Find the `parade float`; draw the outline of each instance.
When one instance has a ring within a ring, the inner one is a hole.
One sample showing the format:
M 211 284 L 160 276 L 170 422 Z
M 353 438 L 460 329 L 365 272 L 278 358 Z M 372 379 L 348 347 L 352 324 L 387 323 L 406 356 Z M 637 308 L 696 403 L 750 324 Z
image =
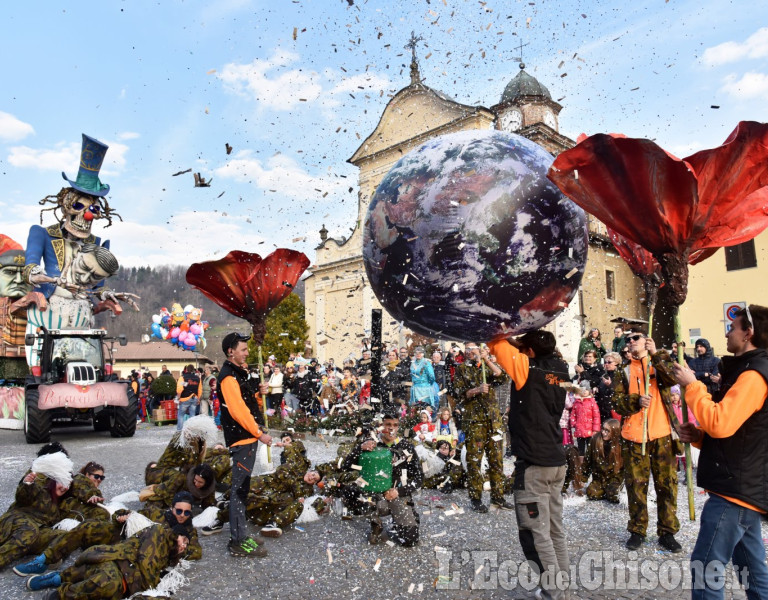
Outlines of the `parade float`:
M 6 236 L 0 237 L 0 325 L 2 332 L 0 347 L 0 407 L 2 419 L 0 426 L 24 430 L 27 443 L 48 442 L 53 425 L 92 423 L 96 431 L 110 431 L 113 437 L 132 437 L 136 428 L 137 400 L 127 382 L 119 380 L 112 371 L 111 356 L 114 342 L 125 344 L 125 339 L 110 338 L 106 329 L 93 328 L 93 315 L 108 310 L 116 315 L 122 312 L 121 301 L 138 310 L 133 295 L 113 292 L 103 283 L 118 270 L 118 262 L 109 249 L 109 240 L 102 240 L 91 232 L 94 221 L 106 220 L 109 228 L 114 217 L 120 218 L 106 200 L 110 188 L 99 180 L 99 173 L 108 146 L 84 134 L 77 178 L 71 181 L 62 173 L 68 184 L 57 194 L 41 199 L 41 224 L 45 213 L 52 212 L 56 222 L 46 226 L 34 225 L 30 228 L 26 249 Z

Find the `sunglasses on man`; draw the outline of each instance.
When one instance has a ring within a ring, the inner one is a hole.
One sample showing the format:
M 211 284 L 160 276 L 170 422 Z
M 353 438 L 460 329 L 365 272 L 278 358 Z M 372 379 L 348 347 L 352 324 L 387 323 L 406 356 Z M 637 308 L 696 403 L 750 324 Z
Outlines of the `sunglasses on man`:
M 193 516 L 192 515 L 192 511 L 178 508 L 174 509 L 175 514 L 180 516 L 183 515 L 187 517 Z
M 628 339 L 632 341 L 638 341 L 645 338 L 645 336 L 641 334 L 637 334 L 630 336 Z
M 104 481 L 105 479 L 105 475 L 96 474 L 94 473 L 90 473 L 89 476 L 100 481 Z

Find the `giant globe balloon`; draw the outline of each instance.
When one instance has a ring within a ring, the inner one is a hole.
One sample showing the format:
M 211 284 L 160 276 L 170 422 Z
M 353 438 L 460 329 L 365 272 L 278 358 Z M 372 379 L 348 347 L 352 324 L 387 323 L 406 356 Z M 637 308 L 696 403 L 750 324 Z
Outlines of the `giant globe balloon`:
M 437 338 L 461 340 L 486 340 L 534 330 L 553 320 L 575 295 L 584 272 L 588 246 L 586 213 L 563 195 L 545 176 L 554 159 L 546 150 L 526 138 L 505 132 L 476 130 L 456 133 L 432 139 L 400 159 L 382 180 L 371 201 L 365 224 L 363 254 L 367 275 L 376 296 L 387 311 L 417 333 Z

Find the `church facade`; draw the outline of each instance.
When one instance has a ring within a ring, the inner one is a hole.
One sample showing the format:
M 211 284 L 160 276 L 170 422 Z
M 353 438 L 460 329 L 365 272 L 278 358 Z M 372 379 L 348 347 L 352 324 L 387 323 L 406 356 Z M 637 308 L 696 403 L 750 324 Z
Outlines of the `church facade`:
M 358 355 L 362 339 L 370 334 L 372 308 L 381 308 L 367 280 L 362 255 L 363 230 L 370 201 L 380 181 L 401 157 L 431 138 L 464 130 L 499 129 L 527 137 L 554 155 L 573 146 L 576 142 L 559 133 L 558 120 L 562 106 L 553 100 L 548 90 L 524 70 L 524 65 L 504 90 L 499 103 L 489 107 L 463 105 L 422 83 L 414 51 L 411 67 L 411 83 L 393 96 L 385 108 L 376 127 L 348 161 L 359 168 L 359 196 L 357 222 L 349 238 L 340 240 L 328 237 L 324 227 L 320 232 L 320 241 L 310 275 L 305 281 L 306 319 L 309 325 L 309 340 L 314 355 L 322 361 L 332 357 L 339 363 L 349 355 Z M 568 360 L 575 360 L 579 340 L 586 328 L 598 327 L 610 345 L 614 317 L 647 319 L 642 284 L 613 249 L 603 224 L 590 216 L 589 223 L 590 251 L 581 289 L 570 305 L 548 328 L 556 334 L 560 350 Z M 384 312 L 382 338 L 384 342 L 403 345 L 408 331 Z

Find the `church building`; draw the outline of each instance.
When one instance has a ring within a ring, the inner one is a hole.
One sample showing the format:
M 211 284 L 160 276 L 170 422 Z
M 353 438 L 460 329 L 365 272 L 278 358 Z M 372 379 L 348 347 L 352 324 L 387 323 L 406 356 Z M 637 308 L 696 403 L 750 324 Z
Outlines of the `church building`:
M 359 196 L 357 220 L 353 231 L 347 239 L 331 239 L 323 226 L 310 276 L 305 280 L 305 307 L 313 355 L 323 361 L 333 357 L 338 364 L 349 355 L 359 356 L 362 338 L 370 335 L 372 309 L 381 308 L 366 277 L 362 254 L 363 230 L 370 201 L 380 181 L 401 157 L 431 138 L 459 131 L 497 129 L 521 135 L 539 144 L 554 156 L 575 145 L 574 141 L 559 133 L 559 116 L 563 107 L 553 99 L 548 89 L 526 71 L 522 62 L 519 71 L 505 87 L 499 102 L 489 108 L 462 104 L 423 83 L 415 53 L 415 44 L 413 38 L 407 47 L 411 49 L 410 84 L 395 94 L 387 104 L 375 129 L 348 160 L 359 169 Z M 589 216 L 589 256 L 581 288 L 567 309 L 547 327 L 557 335 L 559 348 L 567 360 L 575 361 L 579 340 L 590 327 L 599 327 L 604 341 L 610 346 L 615 317 L 647 318 L 642 284 L 613 249 L 603 224 Z M 384 311 L 382 338 L 385 343 L 404 345 L 408 330 Z

